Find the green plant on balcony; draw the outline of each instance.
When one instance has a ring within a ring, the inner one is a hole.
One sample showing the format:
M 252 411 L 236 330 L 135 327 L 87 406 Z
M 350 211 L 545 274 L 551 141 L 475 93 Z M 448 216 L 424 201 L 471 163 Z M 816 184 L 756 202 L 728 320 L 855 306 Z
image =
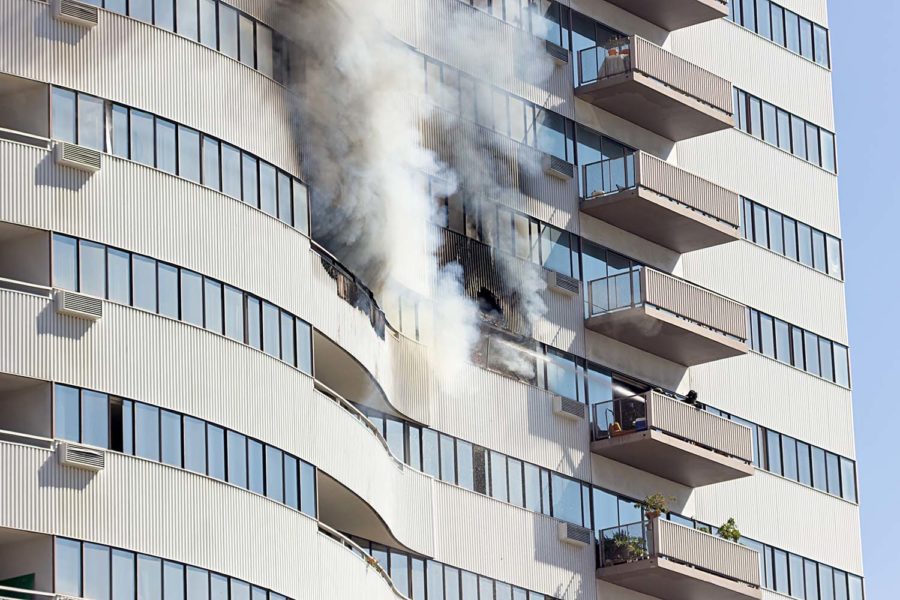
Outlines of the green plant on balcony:
M 668 497 L 660 493 L 654 493 L 646 497 L 644 501 L 640 502 L 634 504 L 635 508 L 643 508 L 645 514 L 648 519 L 654 519 L 658 517 L 662 514 L 669 514 L 669 504 L 676 501 L 676 497 Z
M 603 543 L 603 550 L 604 566 L 609 566 L 642 560 L 647 557 L 647 553 L 645 541 L 643 537 L 635 536 L 630 536 L 625 529 L 620 529 L 611 537 L 604 536 Z
M 737 529 L 735 520 L 732 516 L 723 524 L 718 528 L 718 536 L 723 539 L 733 542 L 738 542 L 742 536 L 740 531 Z

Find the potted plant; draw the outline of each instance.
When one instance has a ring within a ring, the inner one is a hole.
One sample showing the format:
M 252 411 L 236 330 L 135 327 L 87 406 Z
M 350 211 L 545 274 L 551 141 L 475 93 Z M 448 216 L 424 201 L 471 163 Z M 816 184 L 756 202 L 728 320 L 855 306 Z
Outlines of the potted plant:
M 629 535 L 625 529 L 620 529 L 611 537 L 604 537 L 603 544 L 603 550 L 604 566 L 611 566 L 640 560 L 646 557 L 645 543 L 643 538 Z
M 741 532 L 737 529 L 735 520 L 732 516 L 723 524 L 719 528 L 717 533 L 720 538 L 737 543 L 741 537 Z
M 646 497 L 644 501 L 634 504 L 635 508 L 643 508 L 647 518 L 651 520 L 658 518 L 662 514 L 669 514 L 669 503 L 677 500 L 673 497 L 667 497 L 660 493 L 655 493 Z

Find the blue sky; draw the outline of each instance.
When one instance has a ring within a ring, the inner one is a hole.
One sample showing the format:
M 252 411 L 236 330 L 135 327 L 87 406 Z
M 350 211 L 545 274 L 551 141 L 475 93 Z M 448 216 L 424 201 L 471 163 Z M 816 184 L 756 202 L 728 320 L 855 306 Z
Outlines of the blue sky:
M 891 425 L 900 422 L 900 392 L 892 379 L 900 372 L 900 354 L 890 341 L 900 337 L 900 326 L 895 312 L 900 290 L 897 244 L 900 237 L 900 159 L 897 142 L 900 131 L 900 111 L 897 107 L 900 88 L 896 61 L 900 51 L 894 26 L 900 19 L 900 4 L 895 0 L 829 0 L 839 159 L 842 229 L 845 244 L 846 284 L 849 318 L 857 451 L 860 475 L 863 537 L 867 600 L 890 600 L 900 597 L 900 565 L 897 558 L 897 546 L 900 541 L 900 518 L 893 514 L 893 500 L 900 498 L 900 447 Z

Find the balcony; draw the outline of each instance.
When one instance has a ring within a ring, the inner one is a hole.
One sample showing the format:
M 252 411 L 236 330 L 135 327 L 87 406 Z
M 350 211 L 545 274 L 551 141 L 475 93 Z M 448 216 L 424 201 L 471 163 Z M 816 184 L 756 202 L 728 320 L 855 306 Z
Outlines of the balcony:
M 761 598 L 759 557 L 756 551 L 736 543 L 663 519 L 652 520 L 601 530 L 598 547 L 599 565 L 597 572 L 598 579 L 664 600 L 744 600 Z
M 733 127 L 731 83 L 637 36 L 632 36 L 611 41 L 603 45 L 581 50 L 578 54 L 578 86 L 575 91 L 578 97 L 600 108 L 674 141 L 680 141 Z
M 592 281 L 588 285 L 586 328 L 682 365 L 693 366 L 747 353 L 746 334 L 746 306 L 669 275 L 647 267 L 639 268 Z
M 608 0 L 608 2 L 632 13 L 666 30 L 671 31 L 728 16 L 728 0 Z
M 644 152 L 635 153 L 582 166 L 583 198 L 580 211 L 680 253 L 688 252 L 734 241 L 739 238 L 740 200 L 739 195 Z
M 693 488 L 750 476 L 755 472 L 752 463 L 752 431 L 747 427 L 712 414 L 690 404 L 653 391 L 641 395 L 613 400 L 592 406 L 592 432 L 591 449 L 594 453 Z

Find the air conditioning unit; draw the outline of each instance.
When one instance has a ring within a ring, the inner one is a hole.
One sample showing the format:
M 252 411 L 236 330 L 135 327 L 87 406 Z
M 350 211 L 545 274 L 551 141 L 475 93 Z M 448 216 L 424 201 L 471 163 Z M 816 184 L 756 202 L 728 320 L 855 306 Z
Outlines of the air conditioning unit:
M 103 308 L 103 301 L 98 298 L 64 290 L 56 290 L 54 296 L 55 305 L 58 313 L 89 320 L 96 320 L 102 318 Z
M 99 151 L 66 142 L 57 142 L 55 146 L 55 158 L 57 164 L 93 173 L 101 169 L 101 154 Z
M 591 529 L 570 523 L 560 521 L 558 524 L 558 537 L 560 541 L 576 547 L 582 548 L 591 545 L 592 533 Z
M 569 54 L 568 50 L 559 45 L 547 40 L 545 46 L 547 54 L 551 56 L 554 62 L 558 66 L 568 65 L 569 60 Z
M 556 293 L 571 297 L 577 296 L 580 291 L 580 280 L 554 271 L 548 271 L 546 279 L 548 289 Z
M 105 454 L 103 450 L 92 448 L 82 446 L 68 442 L 60 442 L 57 448 L 58 459 L 60 464 L 69 467 L 96 472 L 102 470 L 105 466 Z
M 576 421 L 586 419 L 586 405 L 574 400 L 555 394 L 553 397 L 553 411 L 556 415 L 566 419 Z
M 75 0 L 51 0 L 53 15 L 55 19 L 76 25 L 86 27 L 93 27 L 97 25 L 99 21 L 99 12 L 98 7 Z
M 544 154 L 542 158 L 542 167 L 545 174 L 549 175 L 562 180 L 569 180 L 573 178 L 575 169 L 574 165 L 564 160 L 552 155 Z

